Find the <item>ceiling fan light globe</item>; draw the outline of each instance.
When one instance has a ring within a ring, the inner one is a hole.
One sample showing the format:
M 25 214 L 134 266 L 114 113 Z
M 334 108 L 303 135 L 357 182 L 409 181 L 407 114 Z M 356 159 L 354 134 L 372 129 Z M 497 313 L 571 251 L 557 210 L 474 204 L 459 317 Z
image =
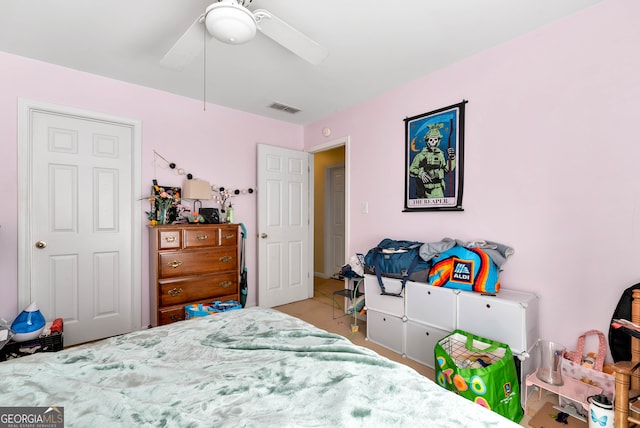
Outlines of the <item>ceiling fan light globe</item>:
M 222 42 L 230 44 L 243 44 L 254 38 L 256 33 L 256 23 L 255 19 L 249 10 L 241 6 L 236 5 L 232 3 L 224 3 L 216 3 L 207 8 L 205 23 L 208 32 L 214 37 Z

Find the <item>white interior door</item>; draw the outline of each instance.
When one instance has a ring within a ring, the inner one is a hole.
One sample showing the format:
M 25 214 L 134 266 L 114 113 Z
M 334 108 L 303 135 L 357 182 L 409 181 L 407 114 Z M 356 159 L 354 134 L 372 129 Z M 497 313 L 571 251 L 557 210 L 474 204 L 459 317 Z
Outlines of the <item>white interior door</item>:
M 325 236 L 325 257 L 326 263 L 325 272 L 328 268 L 328 276 L 338 273 L 345 264 L 345 167 L 344 166 L 335 166 L 327 169 L 328 179 L 328 183 L 325 187 Z
M 309 210 L 309 195 L 311 187 L 310 168 L 311 157 L 310 153 L 261 144 L 257 144 L 258 172 L 258 306 L 271 307 L 306 299 L 313 296 L 312 253 L 312 239 Z
M 22 208 L 28 213 L 25 231 L 23 264 L 27 273 L 20 297 L 22 306 L 34 300 L 47 319 L 64 318 L 65 345 L 71 345 L 132 331 L 140 325 L 139 237 L 140 221 L 139 209 L 134 209 L 134 187 L 140 181 L 135 178 L 135 126 L 29 108 L 27 119 L 30 125 L 26 141 L 30 153 L 28 185 L 22 186 L 28 195 L 29 204 Z

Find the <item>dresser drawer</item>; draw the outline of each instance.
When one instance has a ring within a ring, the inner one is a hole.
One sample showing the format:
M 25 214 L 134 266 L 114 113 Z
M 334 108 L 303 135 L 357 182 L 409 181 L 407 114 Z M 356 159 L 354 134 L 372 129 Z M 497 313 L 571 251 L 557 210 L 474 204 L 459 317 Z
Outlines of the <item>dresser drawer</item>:
M 184 307 L 180 306 L 181 307 L 177 307 L 161 309 L 158 312 L 158 325 L 163 325 L 172 323 L 178 321 L 185 320 L 185 314 Z
M 231 247 L 229 246 L 237 247 L 237 226 L 202 226 L 184 230 L 184 249 L 195 248 L 202 248 L 224 246 Z
M 238 289 L 238 279 L 237 272 L 233 271 L 218 274 L 187 278 L 179 280 L 165 281 L 160 281 L 160 306 L 166 306 L 189 303 L 196 300 L 206 300 L 210 303 L 217 298 L 223 296 L 232 294 L 237 295 Z
M 182 234 L 180 229 L 174 230 L 158 230 L 158 246 L 160 250 L 167 249 L 174 249 L 181 248 L 182 244 L 181 239 Z
M 203 228 L 200 229 L 196 228 L 184 230 L 184 248 L 196 248 L 215 247 L 219 246 L 219 242 L 220 228 Z
M 237 246 L 237 237 L 238 231 L 237 226 L 221 228 L 220 237 L 220 246 Z
M 195 275 L 228 271 L 236 271 L 238 267 L 238 256 L 236 247 L 221 247 L 213 249 L 208 249 L 197 251 L 165 252 L 159 253 L 158 258 L 159 265 L 158 268 L 160 278 L 168 278 Z

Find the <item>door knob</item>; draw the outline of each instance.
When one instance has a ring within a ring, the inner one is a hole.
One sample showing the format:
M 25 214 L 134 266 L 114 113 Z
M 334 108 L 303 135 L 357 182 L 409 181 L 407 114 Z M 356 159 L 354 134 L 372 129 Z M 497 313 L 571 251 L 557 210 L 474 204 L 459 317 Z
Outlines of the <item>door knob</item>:
M 268 237 L 269 236 L 265 233 L 261 233 L 260 236 L 260 238 L 264 239 Z
M 35 244 L 36 248 L 40 249 L 44 249 L 47 245 L 48 244 L 44 241 L 37 241 Z

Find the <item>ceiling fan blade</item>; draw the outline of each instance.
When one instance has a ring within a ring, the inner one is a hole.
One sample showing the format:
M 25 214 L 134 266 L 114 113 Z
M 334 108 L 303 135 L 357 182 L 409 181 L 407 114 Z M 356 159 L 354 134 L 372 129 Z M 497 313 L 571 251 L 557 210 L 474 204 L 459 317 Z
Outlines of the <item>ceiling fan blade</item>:
M 195 59 L 197 55 L 203 52 L 204 37 L 211 38 L 203 23 L 204 15 L 200 15 L 194 22 L 165 55 L 160 62 L 163 66 L 177 70 L 181 70 Z
M 328 50 L 324 47 L 301 32 L 288 24 L 268 11 L 263 9 L 257 9 L 253 13 L 258 23 L 257 26 L 261 32 L 273 40 L 305 60 L 314 65 L 319 65 L 328 55 Z

